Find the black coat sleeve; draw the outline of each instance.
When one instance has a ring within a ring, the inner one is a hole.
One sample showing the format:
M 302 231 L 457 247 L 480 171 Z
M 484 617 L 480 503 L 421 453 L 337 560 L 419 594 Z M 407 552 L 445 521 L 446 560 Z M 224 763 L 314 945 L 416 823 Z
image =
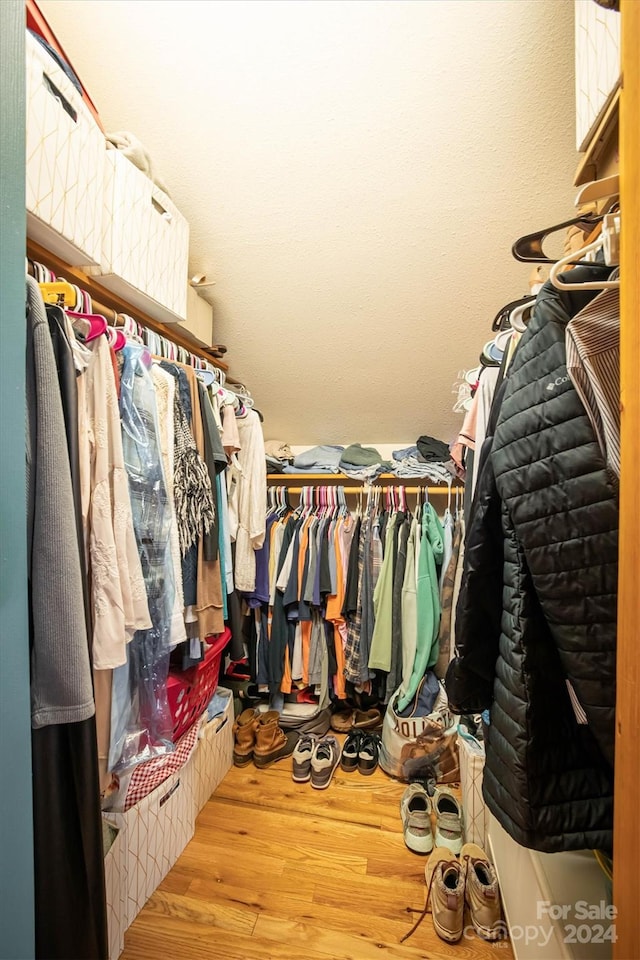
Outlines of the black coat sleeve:
M 446 689 L 452 711 L 456 713 L 477 713 L 489 708 L 492 702 L 496 660 L 498 656 L 501 627 L 504 560 L 504 538 L 502 526 L 502 504 L 497 488 L 491 455 L 495 430 L 506 388 L 506 380 L 502 380 L 494 395 L 485 440 L 480 451 L 479 473 L 466 533 L 463 576 L 456 608 L 455 633 L 454 637 L 456 654 L 449 666 L 445 680 Z
M 478 713 L 491 705 L 496 660 L 498 656 L 501 617 L 504 551 L 501 518 L 501 502 L 496 488 L 494 472 L 489 454 L 492 439 L 488 437 L 482 451 L 482 464 L 473 503 L 472 514 L 466 535 L 463 578 L 456 608 L 455 635 L 456 655 L 450 664 L 446 675 L 445 684 L 452 711 L 456 713 Z

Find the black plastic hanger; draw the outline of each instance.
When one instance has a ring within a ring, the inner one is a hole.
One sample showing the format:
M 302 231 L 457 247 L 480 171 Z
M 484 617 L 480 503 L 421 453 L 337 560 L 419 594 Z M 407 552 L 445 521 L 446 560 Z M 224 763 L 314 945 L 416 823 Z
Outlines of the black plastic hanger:
M 535 295 L 528 295 L 511 302 L 502 307 L 493 320 L 491 329 L 495 331 L 506 330 L 509 326 L 509 319 L 511 312 L 517 307 L 536 300 Z
M 557 262 L 557 257 L 550 258 L 545 255 L 542 248 L 543 242 L 549 235 L 573 225 L 582 225 L 588 228 L 592 228 L 602 221 L 602 216 L 596 215 L 583 215 L 567 221 L 517 239 L 512 246 L 512 253 L 515 259 L 522 262 L 541 263 L 553 263 Z

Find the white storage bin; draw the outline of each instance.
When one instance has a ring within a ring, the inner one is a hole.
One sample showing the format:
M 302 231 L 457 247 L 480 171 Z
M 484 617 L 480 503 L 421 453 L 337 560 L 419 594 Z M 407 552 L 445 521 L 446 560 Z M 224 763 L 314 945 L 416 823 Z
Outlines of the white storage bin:
M 459 734 L 458 741 L 460 772 L 461 797 L 463 806 L 465 842 L 473 842 L 485 849 L 487 829 L 489 816 L 482 793 L 483 774 L 485 762 L 485 756 L 484 745 L 477 741 L 470 740 Z
M 26 199 L 28 236 L 72 265 L 100 263 L 102 239 L 102 220 L 104 183 L 105 139 L 79 92 L 55 61 L 29 32 L 26 38 Z
M 186 333 L 189 338 L 193 338 L 195 344 L 210 347 L 213 341 L 213 307 L 201 297 L 197 293 L 191 286 L 187 286 L 186 319 L 180 323 L 180 329 Z
M 188 775 L 192 777 L 192 788 L 196 818 L 232 765 L 233 757 L 233 723 L 234 717 L 233 698 L 230 691 L 224 690 L 230 694 L 224 712 L 208 722 L 206 714 L 201 722 L 198 742 L 188 764 Z M 219 687 L 217 693 L 223 692 Z
M 103 814 L 103 833 L 105 852 L 104 864 L 108 933 L 109 960 L 117 960 L 124 948 L 124 937 L 126 926 L 127 866 L 126 827 L 123 823 L 118 826 L 113 815 Z
M 105 154 L 104 201 L 102 227 L 102 252 L 99 269 L 90 267 L 87 271 L 102 285 L 123 297 L 133 305 L 159 321 L 171 323 L 186 318 L 189 236 L 188 224 L 167 195 L 118 150 L 108 150 Z
M 125 831 L 126 853 L 126 896 L 123 919 L 124 929 L 128 927 L 175 863 L 194 833 L 195 818 L 192 782 L 188 769 L 191 760 L 177 773 L 172 775 L 140 802 L 124 813 L 109 815 L 114 823 Z
M 620 13 L 615 10 L 607 9 L 591 0 L 575 0 L 575 83 L 576 105 L 576 147 L 578 151 L 585 150 L 618 85 L 621 71 L 620 58 Z

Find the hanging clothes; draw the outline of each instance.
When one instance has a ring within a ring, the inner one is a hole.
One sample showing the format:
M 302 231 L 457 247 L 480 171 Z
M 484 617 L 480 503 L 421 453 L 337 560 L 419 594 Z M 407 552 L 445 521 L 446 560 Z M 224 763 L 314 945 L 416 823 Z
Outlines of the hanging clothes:
M 404 710 L 413 698 L 420 682 L 428 669 L 433 667 L 438 658 L 438 645 L 437 641 L 440 622 L 440 600 L 437 567 L 442 562 L 444 547 L 442 525 L 430 502 L 423 506 L 421 522 L 421 534 L 418 546 L 415 599 L 416 607 L 416 643 L 415 656 L 408 681 L 397 702 L 398 711 Z
M 128 344 L 123 351 L 120 404 L 124 458 L 129 480 L 133 523 L 145 582 L 152 627 L 137 631 L 127 650 L 127 663 L 114 670 L 111 727 L 110 769 L 123 769 L 142 758 L 171 750 L 173 724 L 166 693 L 174 599 L 174 589 L 170 542 L 171 517 L 159 443 L 155 391 L 150 373 L 151 357 L 142 346 Z
M 126 646 L 137 630 L 151 628 L 147 596 L 133 526 L 128 478 L 124 464 L 122 434 L 110 350 L 107 340 L 101 336 L 85 344 L 86 367 L 77 380 L 83 403 L 80 413 L 79 428 L 83 454 L 81 462 L 83 522 L 85 526 L 92 597 L 93 634 L 92 649 L 94 669 L 117 668 L 126 661 Z
M 241 447 L 231 471 L 232 486 L 229 492 L 229 511 L 232 537 L 236 543 L 235 572 L 235 585 L 237 590 L 250 593 L 255 587 L 255 551 L 263 545 L 265 533 L 266 472 L 263 432 L 258 414 L 253 410 L 247 410 L 245 418 L 239 418 L 236 423 Z M 225 426 L 228 420 L 228 414 L 225 419 Z
M 395 529 L 398 534 L 395 567 L 393 575 L 392 600 L 391 655 L 389 671 L 386 681 L 384 701 L 388 703 L 391 697 L 402 681 L 402 635 L 403 625 L 402 592 L 406 568 L 408 543 L 411 526 L 411 519 L 409 515 L 402 515 Z
M 174 602 L 171 620 L 170 635 L 170 646 L 174 646 L 187 640 L 183 613 L 184 609 L 184 597 L 180 551 L 180 540 L 175 509 L 174 488 L 174 469 L 175 427 L 174 406 L 176 383 L 170 373 L 154 363 L 151 368 L 151 375 L 155 386 L 159 431 L 158 437 L 162 458 L 170 518 L 170 547 L 174 584 Z
M 441 615 L 438 642 L 438 659 L 433 669 L 436 676 L 440 679 L 444 678 L 449 663 L 453 655 L 454 644 L 451 638 L 455 636 L 455 626 L 454 619 L 455 607 L 456 581 L 458 577 L 458 571 L 462 576 L 462 562 L 461 553 L 464 525 L 463 519 L 460 515 L 454 522 L 452 548 L 448 563 L 445 568 L 443 561 L 443 570 L 441 578 Z
M 364 684 L 373 679 L 375 675 L 368 664 L 375 623 L 374 600 L 374 594 L 382 566 L 383 560 L 383 550 L 380 532 L 381 516 L 375 514 L 368 528 L 364 546 L 364 559 L 361 598 L 362 614 L 360 632 L 360 664 L 359 683 Z
M 95 713 L 83 595 L 81 560 L 78 550 L 76 519 L 62 405 L 54 355 L 44 304 L 37 283 L 27 277 L 27 479 L 28 541 L 30 553 L 30 597 L 32 624 L 32 671 L 31 682 L 33 727 L 85 720 Z
M 108 953 L 96 736 L 90 662 L 90 647 L 83 588 L 81 540 L 78 525 L 78 499 L 74 503 L 72 472 L 79 487 L 78 449 L 71 427 L 78 401 L 69 363 L 73 363 L 71 347 L 58 342 L 59 375 L 44 303 L 37 283 L 27 277 L 27 351 L 26 356 L 27 424 L 26 441 L 31 671 L 35 929 L 36 960 L 64 960 L 79 953 L 84 957 L 106 960 Z
M 198 518 L 197 567 L 197 604 L 196 609 L 200 639 L 222 632 L 224 628 L 221 575 L 219 558 L 207 560 L 204 554 L 204 536 L 210 530 L 215 518 L 215 509 L 211 481 L 204 458 L 205 454 L 205 429 L 201 410 L 197 378 L 193 369 L 185 365 L 181 365 L 187 376 L 191 397 L 191 406 L 192 410 L 191 425 L 196 446 L 199 470 L 202 477 L 200 488 L 201 506 Z
M 365 545 L 371 521 L 371 516 L 368 511 L 367 516 L 360 522 L 358 529 L 358 538 L 353 537 L 349 558 L 348 582 L 345 597 L 344 609 L 347 621 L 347 636 L 345 644 L 345 677 L 347 681 L 355 684 L 359 683 L 360 675 L 360 636 L 362 620 L 362 589 L 364 570 Z
M 620 289 L 605 290 L 568 322 L 566 332 L 567 371 L 590 419 L 601 450 L 608 467 L 617 479 L 620 474 Z
M 395 512 L 388 520 L 385 533 L 385 548 L 380 574 L 374 592 L 373 600 L 374 612 L 374 624 L 368 661 L 368 665 L 371 670 L 379 669 L 388 672 L 391 666 L 392 633 L 393 591 L 395 553 L 393 547 L 393 535 L 399 515 Z
M 495 434 L 488 442 L 467 537 L 464 578 L 456 618 L 457 657 L 449 667 L 446 686 L 454 710 L 490 710 L 483 792 L 490 811 L 518 843 L 540 850 L 554 851 L 589 847 L 607 849 L 611 846 L 613 785 L 618 514 L 616 487 L 608 471 L 589 417 L 567 373 L 565 333 L 569 321 L 594 298 L 592 291 L 562 291 L 547 282 L 539 293 L 533 315 L 512 362 L 501 407 L 494 406 Z M 580 266 L 571 271 L 571 281 L 602 279 L 602 267 Z

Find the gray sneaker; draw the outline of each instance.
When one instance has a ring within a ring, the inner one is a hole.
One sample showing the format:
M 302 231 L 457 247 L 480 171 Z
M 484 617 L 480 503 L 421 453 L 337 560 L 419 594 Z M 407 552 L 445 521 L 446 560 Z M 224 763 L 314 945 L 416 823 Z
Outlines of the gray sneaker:
M 421 784 L 411 783 L 404 792 L 401 801 L 401 812 L 404 840 L 407 847 L 416 853 L 425 854 L 430 852 L 433 847 L 433 838 L 431 822 L 431 801 L 427 792 Z
M 292 756 L 293 762 L 292 778 L 294 782 L 301 783 L 308 782 L 311 778 L 311 762 L 313 753 L 318 737 L 313 734 L 302 734 L 297 743 Z
M 334 736 L 330 735 L 324 737 L 316 742 L 311 760 L 311 784 L 314 789 L 323 789 L 327 788 L 340 761 L 341 749 L 337 740 Z
M 436 816 L 436 823 L 435 842 L 437 847 L 446 847 L 455 855 L 459 854 L 462 848 L 463 840 L 462 811 L 460 803 L 452 791 L 445 787 L 437 788 L 433 800 L 433 805 Z

